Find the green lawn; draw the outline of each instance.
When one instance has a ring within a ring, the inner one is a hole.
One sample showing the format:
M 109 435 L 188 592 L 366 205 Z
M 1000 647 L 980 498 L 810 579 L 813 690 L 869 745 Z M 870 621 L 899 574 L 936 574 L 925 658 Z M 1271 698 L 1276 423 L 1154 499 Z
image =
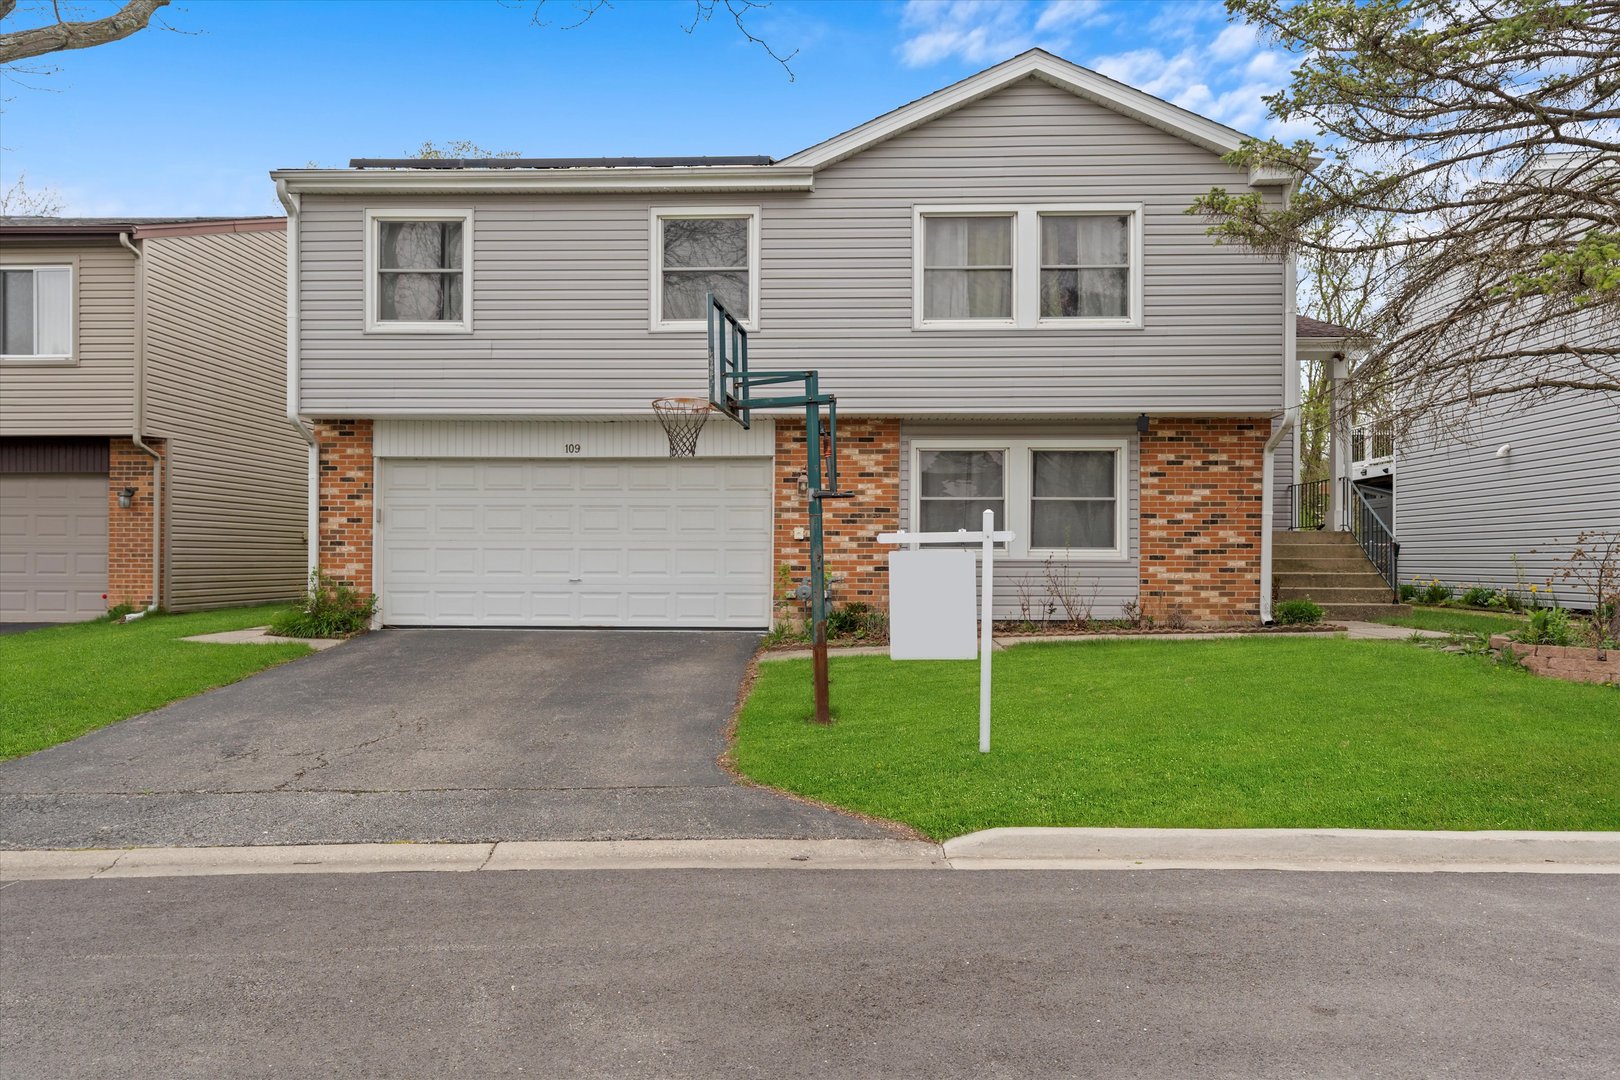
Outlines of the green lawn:
M 0 760 L 19 756 L 78 737 L 88 731 L 239 679 L 311 651 L 304 645 L 220 645 L 179 641 L 181 637 L 268 624 L 285 607 L 261 606 L 175 615 L 152 615 L 128 624 L 105 621 L 71 624 L 0 637 Z
M 1383 618 L 1376 620 L 1383 624 L 1459 634 L 1474 634 L 1484 637 L 1494 634 L 1507 633 L 1525 627 L 1527 620 L 1522 616 L 1461 610 L 1439 607 L 1414 607 L 1410 615 Z
M 833 658 L 831 672 L 836 726 L 826 730 L 804 722 L 810 708 L 809 660 L 766 662 L 739 719 L 734 761 L 745 774 L 763 783 L 915 827 L 936 839 L 996 826 L 1298 827 L 1610 830 L 1620 828 L 1620 692 L 1541 678 L 1477 657 L 1416 648 L 1406 642 L 1282 638 L 1026 644 L 995 655 L 994 747 L 988 756 L 977 753 L 977 664 L 973 662 L 893 662 L 882 656 Z

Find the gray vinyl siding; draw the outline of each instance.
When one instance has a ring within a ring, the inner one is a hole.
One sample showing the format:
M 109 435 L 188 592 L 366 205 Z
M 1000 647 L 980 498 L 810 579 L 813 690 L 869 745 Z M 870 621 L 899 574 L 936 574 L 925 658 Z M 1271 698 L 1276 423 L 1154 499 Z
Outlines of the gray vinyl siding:
M 177 610 L 289 598 L 299 592 L 306 568 L 307 445 L 286 418 L 285 235 L 277 231 L 154 238 L 144 241 L 148 434 L 167 440 L 167 550 L 166 603 Z
M 73 263 L 75 354 L 74 363 L 31 363 L 8 360 L 0 363 L 0 435 L 129 435 L 133 422 L 136 280 L 134 256 L 112 239 L 87 240 L 45 246 L 7 238 L 0 253 L 0 265 Z
M 1293 526 L 1292 505 L 1289 487 L 1296 482 L 1296 458 L 1299 432 L 1297 421 L 1295 425 L 1279 443 L 1274 452 L 1272 524 L 1274 529 L 1287 530 Z M 1282 418 L 1273 418 L 1271 431 L 1275 432 Z
M 301 219 L 302 405 L 308 415 L 645 414 L 651 396 L 705 392 L 703 334 L 650 331 L 650 206 L 758 206 L 761 210 L 761 311 L 750 349 L 755 367 L 817 368 L 846 413 L 1133 417 L 1139 412 L 1271 414 L 1283 405 L 1283 271 L 1280 263 L 1214 245 L 1185 207 L 1213 185 L 1247 191 L 1245 177 L 1202 148 L 1036 80 L 1021 82 L 820 171 L 812 193 L 558 196 L 303 196 Z M 1144 203 L 1144 328 L 1132 330 L 1039 329 L 917 330 L 913 328 L 913 205 L 1077 202 Z M 474 332 L 464 335 L 401 335 L 363 331 L 364 213 L 368 207 L 473 208 Z
M 1405 580 L 1437 578 L 1454 586 L 1484 585 L 1509 589 L 1519 581 L 1513 560 L 1517 555 L 1525 586 L 1552 583 L 1558 602 L 1579 608 L 1591 604 L 1591 594 L 1557 577 L 1577 533 L 1583 530 L 1620 530 L 1620 396 L 1568 393 L 1532 407 L 1500 405 L 1480 410 L 1466 439 L 1413 438 L 1401 447 L 1396 461 L 1395 532 L 1400 544 L 1400 572 Z M 1513 449 L 1500 459 L 1495 453 L 1505 443 Z
M 1127 517 L 1126 559 L 1068 559 L 1068 572 L 1081 581 L 1081 595 L 1089 601 L 1095 588 L 1096 603 L 1092 614 L 1097 618 L 1121 618 L 1123 603 L 1138 600 L 1139 457 L 1134 425 L 1089 421 L 1058 424 L 1012 424 L 980 421 L 975 423 L 904 423 L 901 430 L 900 528 L 911 529 L 912 442 L 931 437 L 973 438 L 982 436 L 987 439 L 1037 437 L 1126 438 Z M 1028 582 L 1038 608 L 1050 595 L 1044 584 L 1046 568 L 1045 559 L 996 559 L 994 565 L 994 617 L 1004 619 L 1024 618 L 1020 582 Z M 1042 618 L 1038 610 L 1032 617 Z

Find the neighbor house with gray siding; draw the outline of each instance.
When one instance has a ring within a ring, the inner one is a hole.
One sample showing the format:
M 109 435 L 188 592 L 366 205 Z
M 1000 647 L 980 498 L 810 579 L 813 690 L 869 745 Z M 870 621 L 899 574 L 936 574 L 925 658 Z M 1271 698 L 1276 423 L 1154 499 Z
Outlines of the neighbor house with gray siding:
M 117 605 L 183 610 L 291 598 L 305 575 L 308 480 L 306 446 L 285 410 L 285 218 L 191 218 L 85 219 L 0 217 L 0 621 L 57 622 L 91 618 Z
M 1260 619 L 1268 608 L 1270 523 L 1288 521 L 1277 495 L 1295 475 L 1290 411 L 1298 399 L 1292 267 L 1213 242 L 1186 207 L 1215 185 L 1282 203 L 1295 177 L 1237 169 L 1222 160 L 1243 135 L 1037 49 L 781 160 L 767 158 L 421 161 L 357 159 L 349 169 L 285 169 L 272 174 L 289 215 L 289 411 L 306 430 L 319 486 L 309 555 L 329 572 L 377 595 L 385 625 L 767 626 L 780 611 L 781 585 L 806 576 L 803 419 L 756 414 L 749 430 L 711 419 L 693 459 L 673 459 L 649 408 L 653 397 L 706 394 L 705 293 L 713 292 L 747 325 L 754 368 L 816 369 L 839 405 L 841 473 L 854 496 L 827 508 L 828 558 L 836 603 L 886 601 L 884 530 L 975 527 L 985 507 L 1017 535 L 998 571 L 997 615 L 1019 615 L 1020 582 L 1043 594 L 1049 566 L 1076 580 L 1100 618 L 1137 604 L 1154 617 L 1226 622 Z

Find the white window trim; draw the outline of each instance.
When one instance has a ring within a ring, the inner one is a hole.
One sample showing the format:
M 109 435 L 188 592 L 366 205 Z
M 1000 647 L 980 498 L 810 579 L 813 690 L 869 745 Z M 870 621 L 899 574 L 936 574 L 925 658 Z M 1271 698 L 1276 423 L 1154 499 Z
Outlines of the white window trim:
M 1141 329 L 1143 325 L 1143 235 L 1144 203 L 1065 202 L 1059 203 L 913 204 L 913 329 L 931 331 L 1026 329 L 1078 331 Z M 1040 216 L 1045 215 L 1128 215 L 1131 219 L 1130 230 L 1129 316 L 1122 318 L 1041 318 L 1040 313 Z M 928 319 L 924 317 L 924 221 L 925 217 L 1000 216 L 1013 217 L 1013 317 L 1009 319 Z
M 474 281 L 474 215 L 472 209 L 418 208 L 390 208 L 365 210 L 365 240 L 364 327 L 367 334 L 467 334 L 473 331 Z M 462 258 L 462 277 L 463 311 L 461 320 L 420 322 L 384 321 L 379 318 L 377 241 L 381 221 L 460 221 L 463 225 Z
M 908 519 L 915 530 L 920 519 L 921 483 L 920 453 L 935 450 L 971 450 L 1000 451 L 1005 454 L 1004 494 L 1007 522 L 998 522 L 996 527 L 1013 531 L 1016 537 L 1007 548 L 1008 558 L 1019 559 L 1069 558 L 1078 561 L 1123 561 L 1129 559 L 1128 484 L 1129 439 L 1122 438 L 1069 438 L 1057 437 L 1009 438 L 960 436 L 912 439 L 908 464 L 909 476 Z M 1033 452 L 1038 450 L 1115 451 L 1115 546 L 1111 548 L 1037 548 L 1030 546 L 1033 484 Z
M 649 270 L 650 288 L 649 329 L 653 332 L 687 332 L 707 330 L 707 320 L 665 320 L 662 316 L 662 289 L 663 265 L 662 220 L 669 219 L 745 218 L 749 221 L 748 235 L 749 315 L 738 320 L 747 331 L 754 332 L 760 326 L 760 230 L 761 208 L 757 206 L 675 206 L 651 207 L 649 213 Z
M 9 365 L 73 365 L 77 363 L 80 345 L 79 331 L 80 325 L 79 267 L 77 258 L 43 262 L 33 261 L 22 263 L 0 262 L 0 269 L 9 271 L 53 269 L 66 268 L 69 272 L 69 289 L 70 297 L 69 322 L 70 352 L 66 354 L 0 354 L 0 362 Z M 36 286 L 35 297 L 35 325 L 37 338 L 38 312 L 38 294 Z

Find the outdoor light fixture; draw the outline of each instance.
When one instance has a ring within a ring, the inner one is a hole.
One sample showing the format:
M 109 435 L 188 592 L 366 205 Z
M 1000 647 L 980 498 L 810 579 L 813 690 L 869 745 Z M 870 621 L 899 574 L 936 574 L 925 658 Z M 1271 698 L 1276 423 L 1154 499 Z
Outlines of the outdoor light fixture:
M 802 470 L 797 475 L 796 479 L 798 492 L 802 495 L 808 493 L 808 476 L 806 471 Z
M 127 487 L 120 490 L 118 494 L 118 504 L 120 508 L 127 509 L 131 507 L 133 499 L 137 493 L 137 489 L 133 487 Z
M 1149 419 L 1146 413 L 1141 413 L 1136 420 L 1136 429 L 1139 434 L 1144 435 L 1148 434 L 1149 430 Z
M 1502 458 L 1508 456 L 1512 450 L 1512 444 L 1504 444 L 1496 451 L 1495 456 L 1498 458 Z

